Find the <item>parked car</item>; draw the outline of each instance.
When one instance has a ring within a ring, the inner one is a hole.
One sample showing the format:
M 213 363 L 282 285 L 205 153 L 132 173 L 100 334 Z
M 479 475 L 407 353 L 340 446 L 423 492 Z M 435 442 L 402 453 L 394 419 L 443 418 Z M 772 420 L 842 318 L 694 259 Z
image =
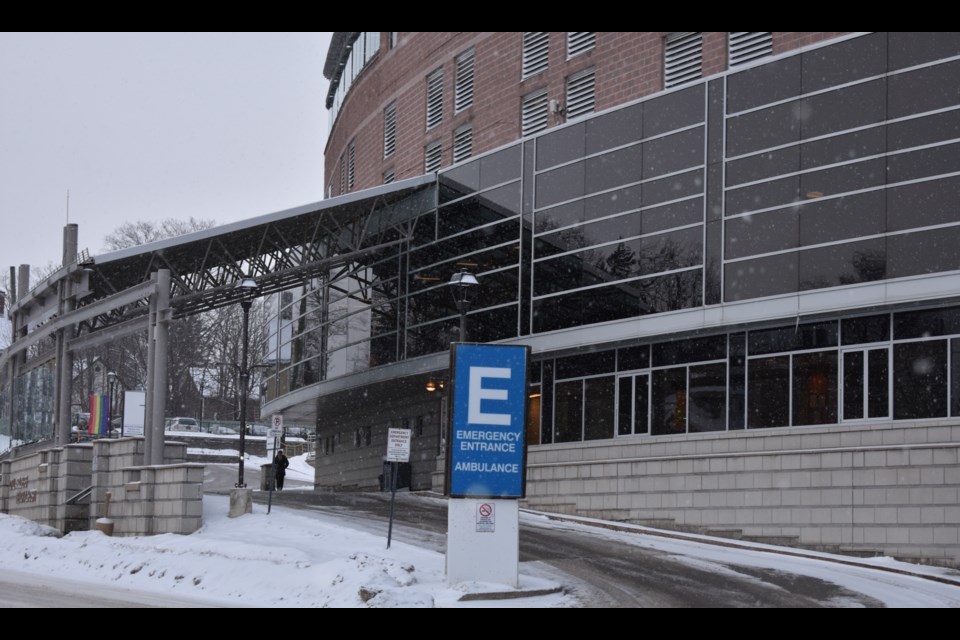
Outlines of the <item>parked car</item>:
M 197 432 L 201 431 L 200 425 L 196 419 L 187 417 L 176 417 L 171 419 L 170 423 L 166 427 L 166 431 Z
M 266 425 L 258 424 L 247 425 L 247 435 L 265 436 L 267 435 L 268 429 Z
M 223 435 L 238 435 L 238 429 L 229 426 L 217 424 L 211 429 L 212 433 Z

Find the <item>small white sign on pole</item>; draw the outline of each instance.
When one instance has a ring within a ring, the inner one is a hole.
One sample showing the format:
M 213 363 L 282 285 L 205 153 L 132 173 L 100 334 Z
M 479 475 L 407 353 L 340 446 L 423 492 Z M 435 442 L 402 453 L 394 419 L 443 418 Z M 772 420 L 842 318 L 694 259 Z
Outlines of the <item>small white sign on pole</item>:
M 390 428 L 388 432 L 388 443 L 386 460 L 390 462 L 409 462 L 411 443 L 411 429 Z
M 282 430 L 283 426 L 283 414 L 274 414 L 272 418 L 272 427 L 275 429 Z
M 272 462 L 273 457 L 276 455 L 276 450 L 279 449 L 282 429 L 272 427 L 267 430 L 266 441 L 266 446 L 268 461 Z

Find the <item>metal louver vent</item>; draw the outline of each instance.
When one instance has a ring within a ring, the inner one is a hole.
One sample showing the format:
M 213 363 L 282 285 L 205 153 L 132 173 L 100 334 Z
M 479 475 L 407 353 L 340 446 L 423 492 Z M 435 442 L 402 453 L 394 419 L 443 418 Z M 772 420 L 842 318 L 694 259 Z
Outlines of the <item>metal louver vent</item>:
M 454 133 L 453 142 L 453 162 L 456 163 L 467 159 L 472 156 L 472 125 L 467 125 L 457 129 Z
M 728 51 L 730 68 L 741 64 L 773 54 L 773 43 L 772 32 L 729 32 Z
M 664 87 L 670 87 L 694 80 L 702 77 L 702 32 L 682 32 L 667 36 L 665 43 L 664 78 Z
M 340 185 L 339 194 L 342 194 L 346 192 L 346 177 L 345 158 L 342 153 L 339 159 L 339 181 Z
M 383 184 L 388 184 L 394 182 L 395 178 L 395 170 L 391 168 L 383 173 Z
M 546 89 L 542 89 L 524 97 L 522 102 L 521 123 L 521 133 L 524 137 L 534 134 L 547 128 L 548 122 L 548 105 Z
M 347 191 L 353 190 L 355 183 L 355 141 L 351 140 L 348 146 L 348 158 L 347 165 L 348 163 L 347 178 Z
M 525 79 L 538 73 L 546 69 L 548 64 L 548 54 L 549 32 L 523 32 L 522 59 L 522 79 Z
M 566 114 L 568 120 L 593 112 L 595 103 L 595 75 L 594 68 L 580 72 L 568 78 L 567 82 L 566 103 Z
M 572 58 L 593 48 L 596 43 L 596 32 L 567 32 L 567 59 Z
M 472 106 L 473 102 L 474 82 L 474 50 L 471 49 L 457 57 L 455 68 L 455 113 L 458 113 Z
M 442 150 L 440 141 L 437 141 L 430 144 L 425 147 L 425 160 L 424 165 L 425 173 L 429 173 L 437 171 L 440 168 L 442 159 Z
M 385 159 L 394 153 L 396 148 L 396 102 L 394 101 L 384 109 L 384 145 L 383 149 Z
M 442 120 L 442 95 L 443 75 L 441 69 L 437 69 L 427 77 L 426 119 L 426 128 L 428 130 L 438 125 Z

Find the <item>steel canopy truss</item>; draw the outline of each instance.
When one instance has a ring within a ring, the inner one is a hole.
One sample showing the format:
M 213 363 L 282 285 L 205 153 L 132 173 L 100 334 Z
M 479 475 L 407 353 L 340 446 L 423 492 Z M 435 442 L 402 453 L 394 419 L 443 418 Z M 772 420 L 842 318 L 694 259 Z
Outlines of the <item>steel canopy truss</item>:
M 91 295 L 79 304 L 85 306 L 144 282 L 159 268 L 171 271 L 170 302 L 174 317 L 184 317 L 236 303 L 235 283 L 244 275 L 255 278 L 262 296 L 294 287 L 314 278 L 329 275 L 331 268 L 353 270 L 355 265 L 386 251 L 394 251 L 410 240 L 419 215 L 435 207 L 436 195 L 433 176 L 424 176 L 301 208 L 96 257 L 84 265 L 89 270 Z M 133 303 L 112 309 L 85 321 L 80 326 L 81 332 L 87 334 L 146 316 L 148 296 Z

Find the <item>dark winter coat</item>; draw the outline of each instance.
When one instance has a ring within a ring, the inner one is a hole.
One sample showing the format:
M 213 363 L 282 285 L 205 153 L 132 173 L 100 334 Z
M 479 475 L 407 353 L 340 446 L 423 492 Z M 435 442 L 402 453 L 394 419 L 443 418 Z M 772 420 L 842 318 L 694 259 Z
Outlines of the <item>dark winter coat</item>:
M 275 457 L 273 463 L 276 477 L 281 477 L 285 476 L 285 470 L 289 465 L 289 461 L 287 457 L 282 453 L 278 453 Z

